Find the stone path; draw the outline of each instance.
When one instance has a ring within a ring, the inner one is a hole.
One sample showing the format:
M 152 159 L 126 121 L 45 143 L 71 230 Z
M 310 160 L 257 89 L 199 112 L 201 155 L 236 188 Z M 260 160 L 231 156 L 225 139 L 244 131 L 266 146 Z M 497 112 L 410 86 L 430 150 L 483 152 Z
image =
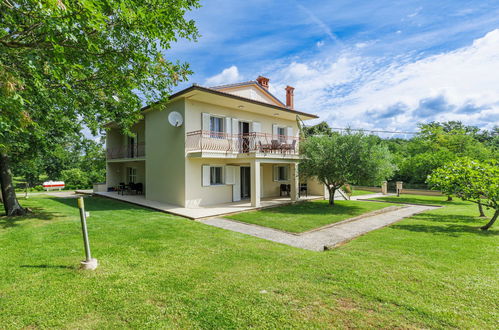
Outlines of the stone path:
M 327 249 L 335 247 L 366 233 L 389 225 L 418 213 L 433 209 L 438 207 L 433 206 L 417 205 L 409 205 L 402 208 L 395 210 L 362 218 L 354 221 L 343 221 L 322 229 L 301 234 L 293 234 L 274 229 L 251 224 L 248 224 L 221 218 L 213 218 L 199 221 L 205 224 L 261 238 L 288 245 L 300 248 L 316 251 L 323 251 Z

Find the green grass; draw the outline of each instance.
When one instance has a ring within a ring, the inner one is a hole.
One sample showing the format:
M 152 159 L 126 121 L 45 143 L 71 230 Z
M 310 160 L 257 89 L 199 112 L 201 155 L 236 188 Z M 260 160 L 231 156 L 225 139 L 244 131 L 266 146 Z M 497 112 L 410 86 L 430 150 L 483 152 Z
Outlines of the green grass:
M 451 202 L 447 201 L 447 196 L 435 196 L 419 195 L 405 194 L 401 194 L 400 197 L 394 196 L 389 196 L 373 198 L 373 200 L 377 200 L 389 202 L 409 203 L 416 204 L 421 204 L 441 206 L 469 205 L 471 203 L 464 202 L 457 198 L 453 198 L 455 199 Z
M 107 199 L 87 198 L 86 205 L 92 216 L 87 221 L 93 254 L 101 264 L 95 272 L 78 271 L 76 267 L 83 256 L 83 249 L 76 200 L 33 197 L 22 203 L 36 211 L 31 216 L 19 218 L 0 217 L 0 328 L 247 328 L 460 328 L 497 329 L 499 297 L 497 229 L 484 233 L 476 228 L 486 220 L 475 218 L 476 206 L 458 202 L 424 213 L 362 236 L 335 250 L 324 252 L 302 250 Z
M 377 192 L 372 191 L 360 190 L 353 190 L 351 196 L 358 196 L 371 194 L 375 194 Z
M 296 233 L 302 232 L 334 223 L 366 213 L 384 208 L 393 205 L 388 203 L 349 201 L 335 201 L 335 207 L 330 207 L 327 200 L 316 200 L 314 201 L 304 202 L 256 211 L 236 214 L 227 216 L 227 218 L 239 221 L 263 226 Z

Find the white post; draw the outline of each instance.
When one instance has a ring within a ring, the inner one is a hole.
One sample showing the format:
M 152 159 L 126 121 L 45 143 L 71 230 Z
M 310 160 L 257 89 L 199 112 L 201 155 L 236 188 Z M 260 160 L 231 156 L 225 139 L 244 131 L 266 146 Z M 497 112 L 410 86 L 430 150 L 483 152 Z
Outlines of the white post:
M 298 194 L 299 190 L 299 184 L 298 167 L 298 163 L 291 163 L 290 166 L 290 187 L 291 185 L 290 193 L 291 201 L 297 201 L 299 198 Z
M 261 190 L 260 185 L 260 174 L 261 176 L 260 169 L 260 161 L 258 160 L 252 160 L 251 163 L 251 206 L 254 207 L 260 207 L 260 202 L 261 198 L 260 194 Z

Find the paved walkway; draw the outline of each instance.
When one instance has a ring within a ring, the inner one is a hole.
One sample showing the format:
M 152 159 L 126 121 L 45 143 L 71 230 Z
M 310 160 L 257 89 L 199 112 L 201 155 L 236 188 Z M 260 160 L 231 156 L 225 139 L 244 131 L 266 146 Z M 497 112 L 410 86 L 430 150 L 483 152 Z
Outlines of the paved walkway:
M 433 206 L 422 206 L 410 205 L 391 211 L 362 218 L 357 220 L 351 221 L 346 220 L 332 225 L 326 228 L 301 234 L 293 234 L 274 229 L 251 224 L 247 224 L 222 218 L 216 218 L 200 220 L 200 222 L 213 226 L 265 239 L 300 248 L 316 251 L 323 251 L 327 249 L 335 247 L 366 233 L 389 225 L 418 213 L 437 208 Z

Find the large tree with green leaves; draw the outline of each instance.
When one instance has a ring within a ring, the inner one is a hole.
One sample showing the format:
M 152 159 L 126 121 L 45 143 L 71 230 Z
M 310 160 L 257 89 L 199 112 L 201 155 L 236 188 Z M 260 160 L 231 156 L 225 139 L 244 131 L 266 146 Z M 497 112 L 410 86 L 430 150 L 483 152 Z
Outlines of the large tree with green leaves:
M 300 144 L 300 151 L 303 157 L 300 163 L 300 174 L 306 176 L 316 178 L 328 188 L 329 194 L 329 204 L 334 206 L 334 195 L 337 189 L 346 184 L 357 184 L 378 185 L 392 175 L 395 169 L 392 159 L 392 156 L 387 147 L 379 144 L 379 138 L 372 136 L 368 136 L 361 133 L 354 133 L 348 132 L 344 134 L 336 133 L 331 133 L 331 135 L 313 136 L 309 137 Z
M 130 0 L 126 1 L 106 0 L 38 0 L 0 0 L 0 181 L 5 210 L 10 216 L 26 213 L 17 201 L 12 183 L 12 161 L 16 159 L 29 159 L 34 149 L 48 150 L 69 134 L 78 134 L 85 125 L 95 134 L 106 122 L 115 121 L 127 134 L 131 125 L 141 118 L 140 109 L 142 104 L 166 99 L 174 85 L 186 79 L 191 72 L 187 64 L 166 59 L 163 53 L 179 38 L 194 40 L 199 36 L 194 22 L 185 18 L 186 12 L 199 6 L 197 0 Z
M 499 216 L 499 163 L 494 160 L 485 161 L 483 162 L 464 157 L 456 160 L 442 167 L 437 169 L 428 177 L 427 181 L 434 189 L 441 190 L 444 194 L 457 196 L 464 200 L 484 205 L 495 210 L 491 220 L 484 226 L 480 228 L 485 231 L 492 226 Z

